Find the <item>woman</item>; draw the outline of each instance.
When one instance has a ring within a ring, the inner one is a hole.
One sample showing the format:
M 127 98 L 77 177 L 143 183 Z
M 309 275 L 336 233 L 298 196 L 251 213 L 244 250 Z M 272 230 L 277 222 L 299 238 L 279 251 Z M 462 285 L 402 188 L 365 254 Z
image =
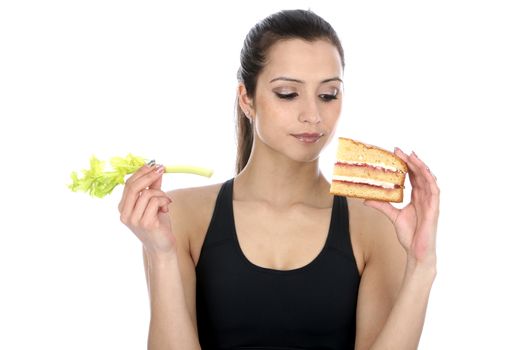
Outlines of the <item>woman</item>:
M 334 134 L 342 106 L 344 55 L 339 39 L 330 25 L 311 11 L 294 10 L 277 12 L 257 24 L 247 35 L 241 54 L 238 91 L 238 150 L 237 175 L 226 183 L 197 188 L 180 189 L 166 193 L 161 190 L 163 166 L 150 164 L 140 169 L 127 180 L 119 208 L 121 219 L 142 242 L 151 306 L 151 318 L 148 345 L 150 349 L 283 348 L 348 349 L 414 349 L 418 346 L 431 287 L 436 274 L 435 240 L 439 206 L 439 189 L 431 172 L 414 153 L 408 155 L 396 148 L 395 153 L 407 162 L 412 186 L 411 201 L 404 209 L 397 209 L 388 203 L 350 199 L 329 194 L 329 183 L 319 169 L 318 156 Z

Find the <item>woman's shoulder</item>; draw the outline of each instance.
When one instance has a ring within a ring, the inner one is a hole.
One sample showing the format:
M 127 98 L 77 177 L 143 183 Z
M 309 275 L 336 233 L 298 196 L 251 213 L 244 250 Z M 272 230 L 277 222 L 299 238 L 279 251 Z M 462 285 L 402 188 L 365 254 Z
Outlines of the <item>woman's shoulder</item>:
M 356 198 L 347 198 L 349 211 L 350 216 L 353 216 L 361 231 L 367 231 L 372 230 L 386 226 L 392 226 L 392 224 L 385 214 L 375 209 L 364 204 L 365 200 Z
M 216 183 L 210 185 L 195 187 L 191 187 L 175 189 L 167 192 L 167 194 L 172 200 L 170 210 L 177 219 L 187 221 L 193 225 L 198 223 L 197 221 L 207 216 L 206 213 L 214 211 L 213 210 L 218 193 L 223 183 Z
M 223 183 L 217 183 L 209 185 L 194 187 L 179 188 L 167 192 L 167 194 L 175 203 L 182 204 L 185 206 L 192 206 L 201 204 L 205 203 L 211 199 L 215 200 L 215 196 L 216 197 Z
M 350 229 L 353 241 L 355 241 L 363 262 L 367 262 L 371 254 L 381 245 L 389 245 L 397 240 L 392 222 L 381 212 L 364 204 L 364 199 L 347 198 L 348 203 L 349 215 Z
M 180 246 L 187 250 L 193 257 L 198 255 L 198 251 L 194 251 L 198 245 L 197 243 L 203 241 L 205 235 L 211 219 L 215 205 L 216 199 L 222 185 L 222 182 L 205 186 L 181 188 L 165 192 L 172 200 L 169 209 L 172 226 L 172 230 L 178 242 L 180 242 Z

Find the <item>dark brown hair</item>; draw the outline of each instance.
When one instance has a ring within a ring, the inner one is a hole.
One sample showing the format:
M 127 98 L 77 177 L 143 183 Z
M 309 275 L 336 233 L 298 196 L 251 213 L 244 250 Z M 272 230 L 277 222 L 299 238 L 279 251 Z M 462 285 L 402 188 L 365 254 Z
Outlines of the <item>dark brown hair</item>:
M 254 99 L 257 79 L 266 62 L 266 55 L 270 47 L 280 40 L 293 39 L 299 38 L 311 42 L 318 40 L 326 40 L 332 43 L 338 50 L 344 70 L 344 52 L 338 36 L 332 26 L 322 18 L 309 10 L 283 10 L 267 17 L 255 25 L 246 36 L 240 56 L 240 67 L 237 74 L 238 82 L 244 84 L 249 97 Z M 237 98 L 236 102 L 237 114 L 237 149 L 236 172 L 240 173 L 247 163 L 251 152 L 253 140 L 253 130 L 252 125 L 241 109 Z

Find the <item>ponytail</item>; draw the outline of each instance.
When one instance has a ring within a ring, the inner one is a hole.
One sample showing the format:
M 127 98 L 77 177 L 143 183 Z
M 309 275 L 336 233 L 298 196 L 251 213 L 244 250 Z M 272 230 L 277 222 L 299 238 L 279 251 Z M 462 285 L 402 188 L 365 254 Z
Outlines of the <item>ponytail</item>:
M 237 100 L 236 104 L 237 108 L 236 128 L 237 136 L 237 149 L 236 170 L 236 174 L 240 173 L 246 165 L 250 156 L 252 148 L 253 138 L 253 130 L 252 125 L 244 113 Z

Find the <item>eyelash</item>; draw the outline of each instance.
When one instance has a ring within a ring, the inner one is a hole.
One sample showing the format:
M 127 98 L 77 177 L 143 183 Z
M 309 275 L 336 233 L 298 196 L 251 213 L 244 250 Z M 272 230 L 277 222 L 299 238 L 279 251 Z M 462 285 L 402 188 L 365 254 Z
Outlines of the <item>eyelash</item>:
M 287 100 L 291 100 L 298 95 L 297 94 L 297 93 L 286 94 L 282 94 L 276 93 L 276 94 L 279 98 Z M 323 96 L 325 97 L 321 97 L 324 102 L 331 102 L 329 101 L 338 99 L 337 95 L 336 95 L 323 94 L 319 96 Z

